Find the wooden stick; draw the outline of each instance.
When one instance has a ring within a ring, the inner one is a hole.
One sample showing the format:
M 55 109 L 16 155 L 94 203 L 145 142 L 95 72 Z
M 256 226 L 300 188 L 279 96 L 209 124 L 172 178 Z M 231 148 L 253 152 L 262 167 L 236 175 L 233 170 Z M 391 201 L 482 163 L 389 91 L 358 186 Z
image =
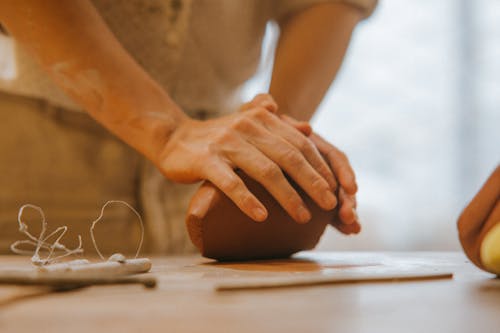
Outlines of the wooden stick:
M 21 275 L 16 276 L 13 274 L 9 276 L 0 276 L 0 284 L 9 285 L 37 285 L 54 287 L 57 289 L 70 289 L 95 285 L 135 284 L 142 284 L 147 288 L 154 288 L 157 284 L 156 278 L 151 276 L 122 276 L 118 277 L 114 276 L 103 277 L 66 277 L 62 276 L 56 277 L 45 277 Z
M 271 277 L 244 279 L 222 282 L 216 285 L 215 288 L 218 291 L 230 291 L 239 290 L 262 289 L 308 286 L 331 284 L 340 284 L 364 282 L 392 282 L 435 279 L 447 279 L 453 277 L 453 273 L 449 272 L 421 271 L 423 272 L 410 274 L 403 272 L 366 273 L 356 272 L 349 272 L 325 275 L 321 274 L 277 277 Z

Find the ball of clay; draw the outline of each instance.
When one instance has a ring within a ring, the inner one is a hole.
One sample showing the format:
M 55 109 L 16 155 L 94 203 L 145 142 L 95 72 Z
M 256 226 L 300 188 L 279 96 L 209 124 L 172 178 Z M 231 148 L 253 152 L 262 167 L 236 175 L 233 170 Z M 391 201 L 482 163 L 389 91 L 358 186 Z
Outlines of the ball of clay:
M 252 193 L 264 204 L 268 211 L 268 218 L 263 222 L 256 222 L 247 216 L 222 192 L 209 182 L 203 184 L 193 198 L 190 205 L 186 221 L 188 232 L 191 239 L 203 256 L 221 261 L 249 260 L 258 259 L 285 258 L 299 251 L 313 249 L 319 241 L 326 227 L 334 218 L 336 211 L 325 211 L 314 203 L 312 199 L 295 184 L 291 182 L 302 198 L 311 212 L 312 218 L 307 224 L 300 224 L 294 221 L 271 195 L 259 184 L 241 171 L 237 171 L 239 175 Z M 204 197 L 209 202 L 203 208 L 199 208 L 200 197 Z

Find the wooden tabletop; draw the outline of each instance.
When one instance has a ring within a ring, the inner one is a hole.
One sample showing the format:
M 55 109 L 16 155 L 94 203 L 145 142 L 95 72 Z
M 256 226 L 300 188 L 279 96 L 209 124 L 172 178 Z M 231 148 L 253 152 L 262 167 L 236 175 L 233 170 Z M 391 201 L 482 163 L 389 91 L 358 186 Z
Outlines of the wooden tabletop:
M 473 267 L 461 253 L 416 252 L 402 253 L 306 252 L 293 261 L 277 261 L 246 263 L 217 264 L 197 256 L 153 258 L 153 273 L 159 278 L 158 288 L 150 290 L 138 285 L 101 286 L 61 293 L 45 293 L 36 287 L 0 287 L 0 332 L 204 332 L 391 332 L 500 332 L 500 280 Z M 373 267 L 439 269 L 454 272 L 454 278 L 417 281 L 349 283 L 273 289 L 229 291 L 217 292 L 213 286 L 228 281 L 250 278 L 282 278 L 364 270 Z M 27 265 L 27 258 L 0 255 L 0 266 Z

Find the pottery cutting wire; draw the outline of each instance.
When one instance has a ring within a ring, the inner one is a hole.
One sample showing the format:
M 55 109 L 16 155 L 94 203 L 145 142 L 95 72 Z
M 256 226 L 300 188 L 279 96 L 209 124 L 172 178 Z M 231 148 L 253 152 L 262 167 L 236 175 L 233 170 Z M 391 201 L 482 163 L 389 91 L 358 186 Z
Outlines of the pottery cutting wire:
M 48 227 L 43 210 L 39 207 L 31 204 L 26 204 L 21 207 L 18 214 L 19 231 L 27 237 L 27 239 L 16 241 L 11 245 L 11 249 L 15 254 L 31 254 L 31 267 L 18 268 L 18 267 L 0 269 L 0 285 L 33 285 L 48 286 L 56 290 L 65 290 L 95 285 L 122 284 L 142 284 L 148 288 L 156 287 L 156 279 L 151 276 L 143 276 L 139 274 L 150 272 L 152 264 L 149 258 L 138 258 L 144 240 L 144 225 L 139 213 L 126 202 L 118 200 L 111 200 L 104 204 L 97 219 L 92 222 L 90 229 L 90 234 L 94 247 L 102 262 L 93 263 L 85 259 L 81 259 L 64 262 L 58 262 L 62 259 L 75 254 L 83 253 L 81 235 L 78 236 L 79 244 L 75 249 L 68 249 L 61 241 L 68 230 L 68 226 L 61 226 L 48 234 Z M 94 236 L 95 225 L 103 218 L 105 207 L 114 203 L 123 204 L 133 211 L 140 223 L 141 229 L 141 235 L 137 250 L 134 258 L 128 260 L 123 254 L 117 253 L 113 254 L 106 260 L 100 251 Z M 23 212 L 28 208 L 36 210 L 40 215 L 42 228 L 38 238 L 30 233 L 27 224 L 22 220 Z M 34 250 L 26 250 L 19 247 L 28 245 L 33 246 Z M 42 251 L 48 252 L 45 257 L 41 256 Z M 55 239 L 51 244 L 50 239 Z

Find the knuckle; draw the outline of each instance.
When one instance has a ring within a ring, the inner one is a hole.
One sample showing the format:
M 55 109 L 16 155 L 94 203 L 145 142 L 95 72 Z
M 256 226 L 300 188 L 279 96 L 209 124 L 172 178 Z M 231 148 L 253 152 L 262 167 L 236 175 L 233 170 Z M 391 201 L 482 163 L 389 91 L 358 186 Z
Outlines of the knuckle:
M 231 142 L 235 139 L 235 134 L 232 128 L 226 128 L 222 130 L 215 136 L 215 137 L 213 141 L 216 144 L 223 144 Z
M 313 143 L 308 139 L 302 135 L 297 135 L 297 148 L 301 151 L 305 153 L 309 153 L 310 154 L 315 153 L 316 149 Z
M 266 109 L 262 107 L 257 107 L 253 109 L 251 113 L 251 116 L 256 119 L 263 120 L 268 119 L 269 115 L 270 117 L 270 112 Z
M 339 211 L 339 216 L 342 221 L 345 221 L 350 219 L 350 214 L 349 210 L 344 208 L 346 206 L 343 206 Z
M 285 205 L 291 209 L 294 209 L 304 204 L 302 200 L 295 190 L 292 189 L 294 188 L 290 188 L 288 191 L 289 193 L 287 194 L 286 201 Z
M 333 176 L 331 169 L 324 163 L 319 163 L 319 164 L 316 169 L 317 169 L 320 174 L 323 175 L 331 176 L 331 179 L 332 177 L 334 182 L 335 180 L 335 178 Z
M 266 163 L 261 169 L 261 174 L 264 179 L 275 179 L 282 175 L 281 169 L 275 164 L 273 163 Z
M 299 145 L 299 149 L 306 154 L 313 156 L 317 156 L 320 157 L 320 156 L 317 150 L 312 142 L 304 137 L 301 137 Z
M 229 193 L 236 192 L 241 186 L 241 180 L 240 180 L 235 176 L 233 177 L 229 177 L 225 179 L 221 182 L 220 186 L 223 191 L 224 192 Z
M 249 119 L 246 115 L 237 119 L 231 126 L 232 129 L 236 131 L 243 132 L 245 132 L 252 128 L 253 123 L 251 119 Z
M 315 175 L 313 180 L 311 182 L 311 187 L 317 191 L 324 191 L 329 189 L 328 185 L 324 179 L 319 176 L 317 176 Z
M 253 205 L 254 205 L 255 200 L 253 196 L 249 191 L 246 191 L 241 194 L 239 199 L 244 207 L 250 207 Z
M 276 105 L 276 102 L 272 96 L 273 95 L 271 95 L 267 93 L 262 93 L 264 94 L 259 94 L 259 98 L 263 100 L 262 101 L 275 105 Z
M 220 144 L 217 140 L 213 140 L 215 141 L 208 143 L 207 148 L 207 155 L 219 155 L 221 150 Z
M 343 203 L 346 208 L 346 210 L 350 213 L 353 208 L 355 208 L 355 203 L 352 197 L 347 195 L 346 198 Z
M 304 163 L 304 159 L 302 155 L 298 150 L 291 148 L 288 149 L 283 151 L 282 156 L 282 162 L 288 164 L 295 166 L 296 166 L 300 165 Z

